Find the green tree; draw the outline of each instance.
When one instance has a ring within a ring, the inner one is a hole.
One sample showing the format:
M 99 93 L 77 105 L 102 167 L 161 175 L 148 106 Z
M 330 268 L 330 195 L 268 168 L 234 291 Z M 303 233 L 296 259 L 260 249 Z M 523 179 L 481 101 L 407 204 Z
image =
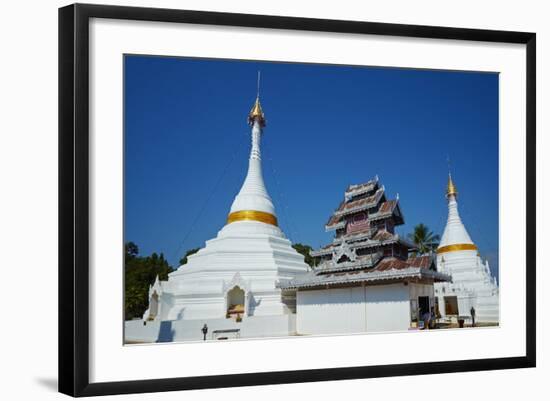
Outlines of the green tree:
M 154 253 L 150 256 L 139 256 L 139 249 L 136 244 L 132 242 L 125 243 L 125 319 L 131 319 L 135 317 L 141 317 L 148 306 L 148 294 L 149 286 L 153 284 L 157 276 L 162 280 L 167 280 L 169 274 L 173 269 L 165 258 L 163 254 Z
M 296 251 L 304 256 L 304 261 L 311 267 L 315 267 L 318 263 L 310 254 L 310 253 L 313 249 L 311 246 L 302 244 L 300 243 L 296 243 L 291 246 L 296 250 Z
M 134 243 L 133 242 L 129 242 L 125 244 L 125 259 L 126 261 L 130 260 L 134 258 L 139 254 L 139 250 L 138 246 Z
M 432 232 L 426 225 L 420 223 L 414 227 L 413 233 L 408 234 L 408 238 L 417 246 L 419 254 L 425 254 L 435 250 L 439 243 L 440 237 Z
M 181 258 L 180 258 L 179 262 L 180 266 L 186 264 L 188 261 L 188 256 L 189 256 L 196 253 L 201 249 L 199 248 L 192 248 L 194 249 L 187 250 L 183 257 Z

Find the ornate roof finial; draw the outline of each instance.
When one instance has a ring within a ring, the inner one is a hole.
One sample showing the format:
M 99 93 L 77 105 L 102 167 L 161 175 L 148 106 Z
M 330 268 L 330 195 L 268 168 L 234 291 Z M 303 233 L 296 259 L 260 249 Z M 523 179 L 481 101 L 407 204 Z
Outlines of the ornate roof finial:
M 266 125 L 265 116 L 262 109 L 260 102 L 260 71 L 258 71 L 257 88 L 257 95 L 256 100 L 248 116 L 248 121 L 249 125 L 253 125 L 256 119 L 262 128 Z

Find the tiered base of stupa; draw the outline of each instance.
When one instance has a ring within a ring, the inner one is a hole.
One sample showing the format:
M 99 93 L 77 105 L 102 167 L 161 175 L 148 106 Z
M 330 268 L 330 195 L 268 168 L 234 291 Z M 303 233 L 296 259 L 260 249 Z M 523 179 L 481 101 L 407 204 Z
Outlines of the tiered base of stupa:
M 216 238 L 206 242 L 206 247 L 188 258 L 188 263 L 169 275 L 168 281 L 158 281 L 151 287 L 149 307 L 142 320 L 126 322 L 126 339 L 130 341 L 171 341 L 203 339 L 202 327 L 206 324 L 208 328 L 208 338 L 213 335 L 248 337 L 295 335 L 295 315 L 296 301 L 294 292 L 284 292 L 275 286 L 279 281 L 292 279 L 307 272 L 308 267 L 304 262 L 304 258 L 293 249 L 290 242 L 276 226 L 255 221 L 240 221 L 225 225 Z
M 439 312 L 443 318 L 452 319 L 463 318 L 467 320 L 471 320 L 471 307 L 475 308 L 475 321 L 481 323 L 499 323 L 499 289 L 495 279 L 491 275 L 487 262 L 483 263 L 475 250 L 467 250 L 448 253 L 438 256 L 438 271 L 452 275 L 452 283 L 435 283 L 435 294 L 438 298 Z
M 476 316 L 475 318 L 477 322 L 499 323 L 499 300 L 498 289 L 496 294 L 490 289 L 482 291 L 478 291 L 476 299 L 476 304 L 475 308 L 476 312 Z

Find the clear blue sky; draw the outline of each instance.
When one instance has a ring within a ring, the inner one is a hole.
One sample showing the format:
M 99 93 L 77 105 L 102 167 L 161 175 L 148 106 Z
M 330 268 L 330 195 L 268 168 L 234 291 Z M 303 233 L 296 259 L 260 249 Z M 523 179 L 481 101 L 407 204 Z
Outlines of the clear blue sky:
M 257 70 L 262 72 L 261 99 L 268 123 L 261 142 L 266 185 L 275 205 L 281 227 L 292 241 L 308 244 L 316 248 L 331 241 L 332 233 L 325 233 L 324 224 L 341 200 L 347 184 L 364 182 L 378 174 L 390 199 L 398 193 L 406 224 L 397 230 L 402 234 L 409 233 L 417 223 L 427 224 L 435 233 L 442 234 L 448 214 L 444 195 L 447 178 L 447 155 L 451 160 L 453 176 L 459 190 L 459 211 L 471 236 L 495 272 L 498 264 L 498 74 L 381 68 L 133 56 L 125 56 L 125 240 L 137 243 L 143 255 L 162 251 L 174 267 L 186 249 L 201 247 L 223 227 L 229 208 L 246 175 L 250 138 L 246 118 L 255 98 Z

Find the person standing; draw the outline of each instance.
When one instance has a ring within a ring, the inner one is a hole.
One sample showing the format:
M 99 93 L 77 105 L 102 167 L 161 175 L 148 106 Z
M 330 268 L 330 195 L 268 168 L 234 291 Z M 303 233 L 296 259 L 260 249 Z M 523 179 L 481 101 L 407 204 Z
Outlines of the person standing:
M 432 306 L 430 310 L 430 315 L 429 328 L 431 329 L 435 329 L 436 321 L 436 316 L 434 307 Z
M 427 310 L 421 314 L 424 325 L 423 330 L 429 329 L 431 317 L 429 310 Z
M 475 316 L 476 312 L 474 307 L 472 306 L 470 310 L 470 313 L 472 321 L 472 327 L 475 327 Z

